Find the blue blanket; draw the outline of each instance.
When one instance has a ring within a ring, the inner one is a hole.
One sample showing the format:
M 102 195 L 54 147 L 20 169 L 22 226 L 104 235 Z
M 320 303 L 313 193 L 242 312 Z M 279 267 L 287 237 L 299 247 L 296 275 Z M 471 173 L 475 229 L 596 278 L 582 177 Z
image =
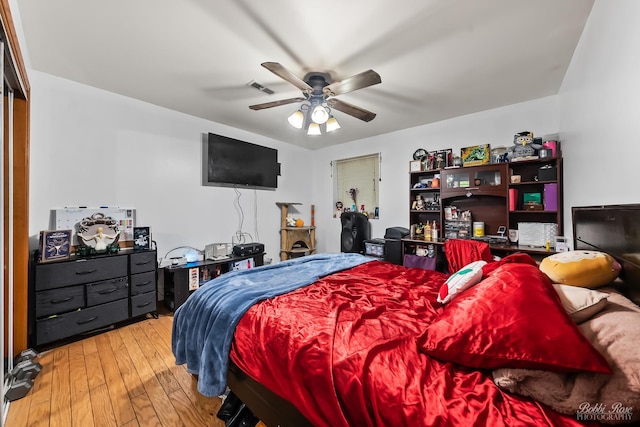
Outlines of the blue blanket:
M 246 311 L 257 302 L 286 293 L 310 284 L 327 275 L 359 265 L 374 259 L 358 254 L 346 253 L 338 254 L 318 254 L 294 259 L 253 269 L 236 271 L 225 274 L 209 282 L 197 290 L 174 313 L 172 337 L 172 351 L 176 358 L 176 364 L 187 364 L 188 372 L 199 375 L 198 390 L 205 396 L 216 396 L 221 394 L 225 391 L 230 348 L 235 328 Z

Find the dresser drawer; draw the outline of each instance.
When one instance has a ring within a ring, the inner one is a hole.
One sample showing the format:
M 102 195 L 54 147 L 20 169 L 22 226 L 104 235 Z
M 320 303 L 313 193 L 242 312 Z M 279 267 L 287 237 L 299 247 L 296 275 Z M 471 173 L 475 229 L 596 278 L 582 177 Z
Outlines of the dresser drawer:
M 43 319 L 37 321 L 37 343 L 40 345 L 62 339 L 110 325 L 128 318 L 128 300 L 124 299 L 114 302 Z
M 134 274 L 152 271 L 155 271 L 156 267 L 156 251 L 146 251 L 144 252 L 139 252 L 130 254 L 130 274 Z
M 143 314 L 151 312 L 156 310 L 156 301 L 157 299 L 156 292 L 150 292 L 142 294 L 131 297 L 131 317 L 135 317 Z
M 84 286 L 79 285 L 75 286 L 65 287 L 36 293 L 36 317 L 39 318 L 65 312 L 76 310 L 85 306 L 85 297 Z
M 130 286 L 130 290 L 131 296 L 154 291 L 156 290 L 156 274 L 155 270 L 148 272 L 139 274 L 131 275 Z
M 112 255 L 114 256 L 90 259 L 84 259 L 67 262 L 54 263 L 48 264 L 40 264 L 36 266 L 35 289 L 37 291 L 85 283 L 126 276 L 127 274 L 127 255 Z
M 117 300 L 128 297 L 128 282 L 127 277 L 122 277 L 120 278 L 112 279 L 86 285 L 87 299 L 87 306 L 92 306 L 102 304 L 108 302 Z

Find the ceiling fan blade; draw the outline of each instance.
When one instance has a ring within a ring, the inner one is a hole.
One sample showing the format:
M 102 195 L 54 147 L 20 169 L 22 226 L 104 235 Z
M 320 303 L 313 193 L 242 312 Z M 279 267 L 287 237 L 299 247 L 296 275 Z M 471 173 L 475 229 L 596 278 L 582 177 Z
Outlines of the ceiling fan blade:
M 276 101 L 259 104 L 249 106 L 250 109 L 255 110 L 260 110 L 289 104 L 299 102 L 305 101 L 306 99 L 302 97 L 295 97 L 297 98 L 292 98 Z
M 260 65 L 293 85 L 299 89 L 310 94 L 313 90 L 313 88 L 286 68 L 280 64 L 276 62 L 265 62 Z
M 368 122 L 372 120 L 376 117 L 376 113 L 371 112 L 360 107 L 332 98 L 327 100 L 328 105 L 337 110 L 357 118 L 366 122 Z
M 341 81 L 332 83 L 323 88 L 323 92 L 329 96 L 335 96 L 381 83 L 381 78 L 379 74 L 372 70 L 368 70 Z

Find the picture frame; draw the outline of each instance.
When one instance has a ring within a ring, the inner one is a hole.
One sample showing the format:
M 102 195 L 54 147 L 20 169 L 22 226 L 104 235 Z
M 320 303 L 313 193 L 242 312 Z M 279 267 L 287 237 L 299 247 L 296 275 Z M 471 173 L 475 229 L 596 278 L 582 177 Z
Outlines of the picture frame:
M 435 170 L 435 161 L 437 153 L 437 151 L 429 151 L 427 155 L 423 160 L 423 170 Z
M 39 241 L 39 262 L 48 262 L 60 260 L 69 259 L 71 255 L 72 247 L 71 241 L 72 237 L 72 229 L 63 229 L 61 230 L 44 230 L 40 232 Z
M 134 246 L 134 250 L 147 250 L 151 249 L 151 232 L 150 227 L 134 227 L 133 234 L 134 239 L 133 240 Z
M 453 149 L 443 149 L 436 152 L 434 163 L 434 169 L 444 169 L 448 167 L 453 165 Z
M 417 172 L 422 171 L 422 161 L 420 160 L 413 160 L 411 161 L 410 162 L 410 166 L 409 168 L 410 172 Z
M 461 155 L 463 166 L 474 166 L 486 164 L 490 162 L 490 144 L 482 144 L 480 145 L 470 146 L 461 149 Z

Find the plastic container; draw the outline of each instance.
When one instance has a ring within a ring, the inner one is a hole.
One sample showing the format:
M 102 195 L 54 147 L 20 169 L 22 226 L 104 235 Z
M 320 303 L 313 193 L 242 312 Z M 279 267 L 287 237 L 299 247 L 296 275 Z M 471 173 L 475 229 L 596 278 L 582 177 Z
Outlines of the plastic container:
M 484 222 L 473 222 L 473 236 L 476 237 L 484 237 L 485 233 L 485 226 Z

